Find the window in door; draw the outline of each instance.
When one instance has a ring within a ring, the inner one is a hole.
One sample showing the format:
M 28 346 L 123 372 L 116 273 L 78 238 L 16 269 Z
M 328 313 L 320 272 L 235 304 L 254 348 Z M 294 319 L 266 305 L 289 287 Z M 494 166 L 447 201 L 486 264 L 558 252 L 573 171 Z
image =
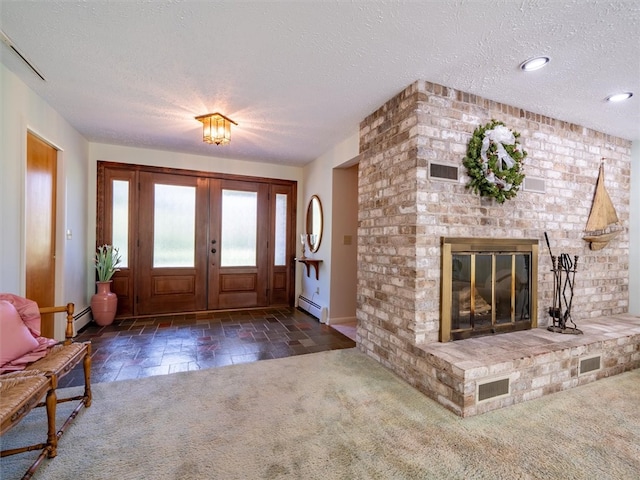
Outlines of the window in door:
M 118 251 L 121 257 L 121 261 L 118 268 L 127 268 L 129 263 L 129 221 L 129 180 L 112 180 L 112 198 L 112 244 Z
M 196 207 L 196 187 L 190 186 L 155 184 L 154 204 L 153 255 L 153 268 L 190 267 L 195 267 L 195 229 Z
M 276 194 L 275 210 L 274 235 L 275 239 L 274 244 L 274 266 L 282 266 L 286 265 L 287 235 L 287 194 Z
M 246 191 L 222 190 L 222 218 L 220 267 L 256 266 L 257 252 L 257 192 Z

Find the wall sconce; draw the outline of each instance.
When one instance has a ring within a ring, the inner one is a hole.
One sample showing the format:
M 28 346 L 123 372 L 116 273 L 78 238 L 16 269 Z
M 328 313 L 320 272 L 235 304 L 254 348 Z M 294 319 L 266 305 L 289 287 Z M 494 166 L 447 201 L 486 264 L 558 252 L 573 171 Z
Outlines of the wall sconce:
M 230 134 L 231 124 L 238 125 L 236 122 L 221 114 L 216 112 L 217 113 L 208 114 L 195 117 L 196 120 L 202 122 L 203 126 L 203 141 L 210 144 L 223 145 L 230 143 Z

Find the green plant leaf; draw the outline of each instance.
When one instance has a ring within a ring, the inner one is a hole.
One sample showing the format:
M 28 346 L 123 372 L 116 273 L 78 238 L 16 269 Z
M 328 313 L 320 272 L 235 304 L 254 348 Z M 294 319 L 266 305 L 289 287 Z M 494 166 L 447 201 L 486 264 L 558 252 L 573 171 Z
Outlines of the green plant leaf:
M 111 280 L 112 276 L 121 269 L 115 268 L 121 263 L 121 257 L 117 248 L 115 248 L 111 245 L 102 245 L 97 248 L 94 259 L 95 266 L 97 273 L 98 281 L 102 282 Z

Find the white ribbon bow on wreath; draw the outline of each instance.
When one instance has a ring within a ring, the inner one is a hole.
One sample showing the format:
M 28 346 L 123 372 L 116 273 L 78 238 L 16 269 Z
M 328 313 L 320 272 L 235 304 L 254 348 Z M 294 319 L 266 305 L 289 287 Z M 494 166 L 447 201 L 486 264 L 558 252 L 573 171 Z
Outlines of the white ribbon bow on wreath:
M 487 153 L 491 143 L 496 144 L 496 156 L 498 157 L 497 166 L 498 170 L 502 170 L 504 165 L 506 169 L 510 169 L 515 165 L 515 161 L 513 160 L 505 149 L 503 145 L 514 145 L 516 142 L 514 134 L 506 126 L 500 125 L 496 125 L 493 129 L 485 131 L 480 154 L 483 164 L 483 169 L 485 173 L 485 177 L 490 183 L 495 184 L 502 188 L 503 190 L 508 191 L 512 188 L 512 185 L 495 176 L 493 172 L 489 171 Z

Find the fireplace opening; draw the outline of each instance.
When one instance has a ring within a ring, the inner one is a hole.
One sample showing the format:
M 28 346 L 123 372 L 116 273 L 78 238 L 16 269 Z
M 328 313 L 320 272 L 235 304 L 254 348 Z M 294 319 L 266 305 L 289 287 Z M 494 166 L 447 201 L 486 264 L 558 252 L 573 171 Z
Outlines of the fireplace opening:
M 442 238 L 442 283 L 440 340 L 444 342 L 486 335 L 529 329 L 537 326 L 537 290 L 536 285 L 537 273 L 538 241 L 529 239 L 446 238 Z

